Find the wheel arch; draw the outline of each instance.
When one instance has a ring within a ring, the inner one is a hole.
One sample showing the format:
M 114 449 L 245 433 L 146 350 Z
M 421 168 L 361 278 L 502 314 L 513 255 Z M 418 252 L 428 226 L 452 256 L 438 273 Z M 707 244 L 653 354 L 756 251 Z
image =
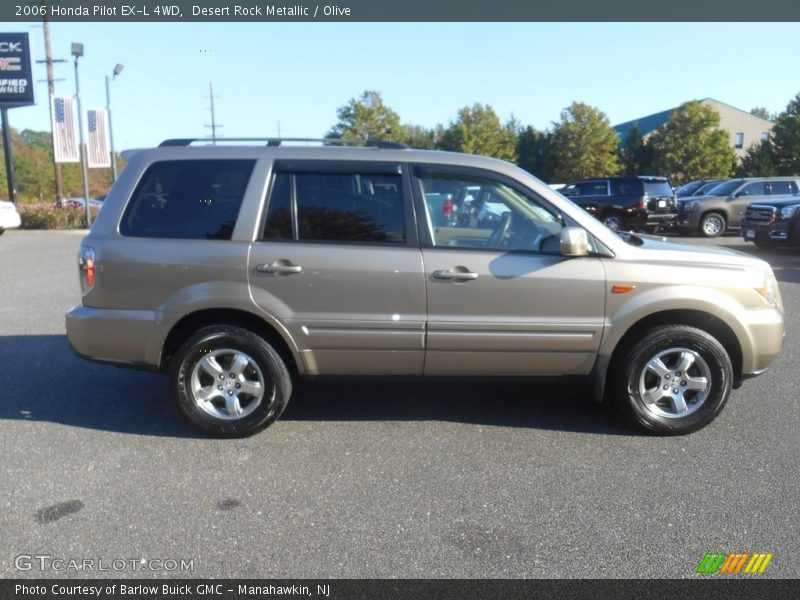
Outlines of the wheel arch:
M 743 364 L 743 352 L 739 340 L 731 327 L 720 318 L 710 313 L 693 309 L 676 309 L 657 312 L 643 317 L 631 325 L 619 339 L 610 355 L 599 355 L 591 374 L 592 391 L 596 400 L 601 402 L 605 400 L 609 369 L 614 368 L 614 364 L 632 343 L 641 338 L 646 330 L 665 325 L 682 325 L 694 327 L 716 338 L 725 349 L 729 356 L 733 367 L 734 377 L 733 387 L 738 388 L 741 384 Z
M 241 327 L 259 335 L 270 343 L 286 364 L 291 374 L 296 375 L 301 373 L 302 363 L 299 362 L 299 356 L 294 345 L 290 339 L 286 339 L 282 333 L 266 321 L 258 316 L 243 310 L 231 309 L 212 308 L 199 310 L 186 315 L 174 324 L 166 337 L 162 346 L 159 368 L 162 372 L 168 370 L 171 358 L 189 336 L 201 328 L 212 325 L 232 325 Z

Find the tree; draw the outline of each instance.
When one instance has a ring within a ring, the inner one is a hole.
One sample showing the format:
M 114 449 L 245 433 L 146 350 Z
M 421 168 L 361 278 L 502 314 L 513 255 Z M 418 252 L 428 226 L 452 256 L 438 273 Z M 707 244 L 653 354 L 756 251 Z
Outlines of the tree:
M 770 112 L 764 107 L 755 107 L 750 110 L 750 114 L 769 121 L 774 121 L 776 115 Z
M 434 149 L 435 145 L 436 133 L 434 129 L 428 129 L 417 125 L 401 124 L 397 140 L 412 148 L 427 149 Z
M 535 130 L 532 126 L 527 126 L 519 132 L 517 140 L 517 165 L 546 182 L 553 182 L 554 162 L 553 163 L 551 136 L 548 132 L 542 132 Z
M 645 141 L 638 126 L 634 125 L 628 132 L 620 147 L 620 161 L 622 165 L 622 174 L 634 176 L 653 172 L 655 159 L 652 147 Z
M 555 164 L 553 175 L 556 181 L 565 181 L 586 177 L 617 174 L 620 169 L 618 157 L 619 138 L 611 126 L 605 114 L 598 109 L 579 102 L 573 102 L 570 106 L 562 111 L 560 121 L 554 124 L 551 136 L 553 157 Z
M 775 160 L 775 166 L 779 175 L 800 175 L 800 93 L 788 103 L 786 108 L 776 119 L 771 134 L 772 144 Z
M 327 136 L 360 143 L 365 143 L 369 140 L 385 140 L 398 141 L 401 135 L 399 115 L 383 103 L 382 97 L 378 92 L 368 90 L 363 92 L 359 98 L 352 98 L 348 103 L 337 110 L 338 121 L 331 129 Z
M 775 164 L 775 157 L 771 142 L 768 140 L 762 140 L 755 144 L 752 144 L 747 150 L 736 170 L 737 175 L 742 177 L 755 176 L 770 176 L 777 175 L 777 170 Z
M 697 101 L 691 101 L 682 105 L 671 114 L 667 123 L 656 130 L 648 140 L 655 154 L 655 166 L 660 173 L 669 177 L 673 184 L 679 185 L 693 179 L 720 179 L 729 177 L 736 166 L 736 156 L 730 143 L 728 133 L 719 128 L 720 116 L 713 108 L 704 105 Z
M 448 128 L 443 130 L 437 145 L 441 149 L 467 153 L 484 155 L 510 161 L 516 161 L 516 138 L 513 121 L 504 127 L 494 110 L 488 105 L 482 105 L 477 103 L 470 107 L 464 107 L 459 110 L 457 118 L 451 122 Z

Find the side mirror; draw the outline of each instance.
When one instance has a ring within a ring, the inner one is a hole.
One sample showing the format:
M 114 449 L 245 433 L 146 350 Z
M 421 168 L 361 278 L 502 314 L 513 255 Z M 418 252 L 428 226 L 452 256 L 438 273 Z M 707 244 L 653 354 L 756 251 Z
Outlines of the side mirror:
M 575 257 L 582 256 L 587 256 L 589 252 L 589 244 L 587 232 L 583 228 L 577 227 L 565 227 L 561 230 L 560 239 L 560 251 L 563 256 Z

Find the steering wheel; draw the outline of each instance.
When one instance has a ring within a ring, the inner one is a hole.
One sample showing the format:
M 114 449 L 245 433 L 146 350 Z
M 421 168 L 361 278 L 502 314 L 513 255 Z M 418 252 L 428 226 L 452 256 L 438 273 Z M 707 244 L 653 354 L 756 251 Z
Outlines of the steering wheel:
M 508 211 L 503 213 L 501 220 L 492 232 L 487 242 L 487 247 L 492 248 L 498 248 L 508 232 L 511 223 L 512 215 L 510 211 Z

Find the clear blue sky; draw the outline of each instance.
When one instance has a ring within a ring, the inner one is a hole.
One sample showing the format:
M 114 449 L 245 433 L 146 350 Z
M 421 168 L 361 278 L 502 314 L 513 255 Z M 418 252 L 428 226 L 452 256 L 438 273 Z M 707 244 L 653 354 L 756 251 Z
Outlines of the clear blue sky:
M 106 23 L 51 23 L 53 57 L 70 59 L 70 42 L 83 42 L 86 55 L 79 61 L 83 108 L 105 105 L 104 76 L 119 62 L 126 66 L 111 87 L 115 149 L 151 146 L 169 137 L 209 136 L 208 84 L 214 81 L 217 120 L 222 136 L 275 136 L 279 125 L 284 137 L 320 137 L 336 122 L 336 109 L 366 89 L 376 89 L 405 122 L 429 127 L 450 122 L 461 106 L 488 102 L 505 121 L 512 114 L 524 124 L 545 130 L 573 100 L 585 102 L 605 112 L 612 125 L 675 106 L 687 100 L 711 97 L 744 110 L 759 106 L 780 112 L 800 90 L 797 41 L 800 23 L 762 23 L 682 24 L 660 23 L 607 24 L 603 23 L 424 23 L 312 23 L 128 24 Z M 36 83 L 37 106 L 10 110 L 10 122 L 15 129 L 49 130 L 46 83 Z M 5 24 L 0 24 L 3 31 L 28 31 L 36 59 L 45 56 L 41 24 Z M 57 94 L 75 93 L 72 61 L 56 66 Z M 45 65 L 34 65 L 36 79 L 45 79 Z

